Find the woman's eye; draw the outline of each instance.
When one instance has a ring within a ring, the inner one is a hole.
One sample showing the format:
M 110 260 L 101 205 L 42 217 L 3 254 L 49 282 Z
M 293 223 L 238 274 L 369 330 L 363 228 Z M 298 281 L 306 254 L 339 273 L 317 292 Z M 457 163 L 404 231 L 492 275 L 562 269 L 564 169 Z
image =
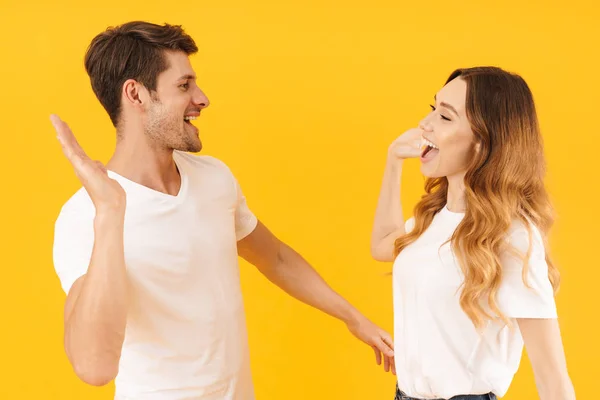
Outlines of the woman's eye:
M 444 120 L 449 121 L 451 121 L 451 119 L 441 114 L 440 113 L 440 117 Z M 430 105 L 430 106 L 433 112 L 434 111 L 436 110 L 436 107 L 432 105 Z

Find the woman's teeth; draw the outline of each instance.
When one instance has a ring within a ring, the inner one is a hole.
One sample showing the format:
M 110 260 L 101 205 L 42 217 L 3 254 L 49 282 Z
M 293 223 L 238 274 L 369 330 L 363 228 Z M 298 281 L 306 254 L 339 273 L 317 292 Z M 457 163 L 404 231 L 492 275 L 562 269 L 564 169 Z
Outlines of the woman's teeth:
M 439 150 L 439 147 L 433 143 L 428 140 L 423 138 L 421 143 L 421 147 L 428 146 Z

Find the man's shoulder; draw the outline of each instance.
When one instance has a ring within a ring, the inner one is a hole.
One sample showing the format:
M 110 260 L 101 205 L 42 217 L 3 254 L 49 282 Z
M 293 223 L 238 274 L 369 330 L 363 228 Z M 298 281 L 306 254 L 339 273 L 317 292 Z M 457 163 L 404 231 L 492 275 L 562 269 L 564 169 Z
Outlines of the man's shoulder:
M 95 213 L 95 208 L 91 199 L 85 188 L 82 185 L 75 193 L 71 195 L 61 207 L 58 219 L 74 218 L 75 219 L 84 219 L 87 217 L 93 217 Z
M 81 187 L 63 204 L 56 218 L 54 227 L 56 239 L 72 236 L 74 231 L 78 235 L 86 235 L 93 231 L 93 223 L 95 216 L 95 207 L 85 188 Z

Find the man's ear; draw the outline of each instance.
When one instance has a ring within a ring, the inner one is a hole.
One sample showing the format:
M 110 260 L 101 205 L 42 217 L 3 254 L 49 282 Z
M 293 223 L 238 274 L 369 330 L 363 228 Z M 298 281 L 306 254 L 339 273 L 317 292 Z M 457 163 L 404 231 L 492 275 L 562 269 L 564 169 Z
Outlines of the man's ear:
M 140 83 L 133 79 L 129 79 L 124 82 L 122 96 L 123 94 L 123 101 L 135 107 L 138 107 L 149 101 L 150 97 L 147 89 Z

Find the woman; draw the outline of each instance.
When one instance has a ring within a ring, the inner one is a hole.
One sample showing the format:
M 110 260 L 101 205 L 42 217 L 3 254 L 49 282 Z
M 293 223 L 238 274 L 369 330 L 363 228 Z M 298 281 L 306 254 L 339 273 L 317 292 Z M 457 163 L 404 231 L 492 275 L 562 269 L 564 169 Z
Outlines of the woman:
M 546 238 L 552 222 L 552 210 L 543 182 L 545 168 L 542 144 L 532 93 L 522 78 L 493 66 L 455 70 L 435 97 L 435 105 L 418 127 L 401 135 L 390 147 L 372 235 L 371 249 L 373 257 L 380 261 L 394 261 L 393 273 L 395 346 L 395 371 L 398 377 L 396 399 L 495 399 L 505 394 L 518 367 L 524 344 L 532 363 L 538 392 L 542 400 L 575 399 L 574 391 L 567 370 L 557 317 L 554 296 L 558 287 L 559 275 L 546 250 Z M 422 174 L 426 175 L 425 194 L 414 209 L 414 216 L 404 223 L 399 190 L 403 160 L 420 156 Z

